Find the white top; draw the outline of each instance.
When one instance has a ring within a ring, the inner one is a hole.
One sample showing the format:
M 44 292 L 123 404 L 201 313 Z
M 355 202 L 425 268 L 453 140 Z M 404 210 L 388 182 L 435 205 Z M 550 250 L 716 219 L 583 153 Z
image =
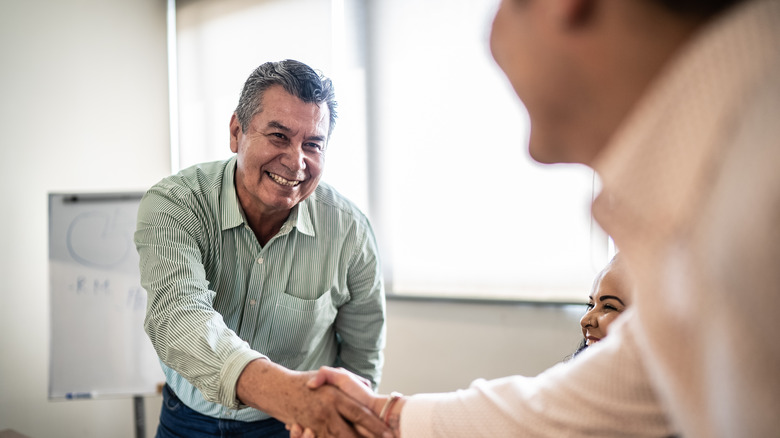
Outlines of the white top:
M 475 381 L 469 389 L 448 394 L 410 396 L 401 413 L 401 437 L 639 436 L 734 437 L 777 436 L 780 430 L 780 241 L 780 0 L 755 0 L 735 8 L 708 25 L 669 64 L 595 163 L 605 188 L 592 206 L 597 220 L 615 240 L 638 284 L 635 301 L 609 336 L 568 363 L 560 364 L 534 378 L 516 376 L 490 381 Z

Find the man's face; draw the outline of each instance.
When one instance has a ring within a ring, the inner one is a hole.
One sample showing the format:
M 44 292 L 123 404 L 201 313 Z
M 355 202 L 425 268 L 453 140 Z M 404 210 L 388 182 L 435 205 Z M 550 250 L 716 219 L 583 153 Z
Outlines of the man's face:
M 572 151 L 566 149 L 568 123 L 572 102 L 577 98 L 576 77 L 562 52 L 557 45 L 560 40 L 555 28 L 555 8 L 551 0 L 502 0 L 493 22 L 490 45 L 494 59 L 504 72 L 528 111 L 531 120 L 530 153 L 535 160 L 545 163 L 573 161 Z
M 329 120 L 329 110 L 326 104 L 306 103 L 285 91 L 282 86 L 273 86 L 265 91 L 262 102 L 262 111 L 254 116 L 246 132 L 242 130 L 236 115 L 231 120 L 231 150 L 237 153 L 236 187 L 241 204 L 247 215 L 286 215 L 293 207 L 313 193 L 319 183 L 324 165 L 324 154 L 328 138 Z

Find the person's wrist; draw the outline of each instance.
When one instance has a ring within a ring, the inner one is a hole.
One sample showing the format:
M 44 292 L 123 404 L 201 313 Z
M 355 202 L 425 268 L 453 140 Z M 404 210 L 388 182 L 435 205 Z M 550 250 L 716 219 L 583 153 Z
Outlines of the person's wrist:
M 389 395 L 376 394 L 371 397 L 371 401 L 369 407 L 374 414 L 378 417 L 380 416 L 382 409 L 387 403 L 390 397 Z
M 397 392 L 393 392 L 387 396 L 381 396 L 377 398 L 377 403 L 373 410 L 382 421 L 390 427 L 396 437 L 400 437 L 400 416 L 403 404 L 406 402 L 406 398 L 401 394 Z
M 396 438 L 400 438 L 400 421 L 401 413 L 405 404 L 407 400 L 406 396 L 400 395 L 392 406 L 388 410 L 386 414 L 386 418 L 383 418 L 383 420 L 390 428 L 393 432 Z
M 378 414 L 379 418 L 387 424 L 387 419 L 394 406 L 403 395 L 397 392 L 392 392 L 385 400 L 383 405 L 381 409 Z

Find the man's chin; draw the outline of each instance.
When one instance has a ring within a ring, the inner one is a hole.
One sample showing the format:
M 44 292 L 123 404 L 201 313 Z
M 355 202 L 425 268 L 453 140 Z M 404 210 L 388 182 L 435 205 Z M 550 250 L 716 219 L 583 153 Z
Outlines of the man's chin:
M 580 155 L 582 151 L 577 149 L 577 145 L 567 145 L 560 141 L 556 141 L 549 138 L 541 138 L 532 134 L 529 140 L 529 154 L 533 160 L 541 164 L 575 163 L 582 164 L 586 164 Z
M 561 158 L 550 146 L 540 139 L 536 138 L 532 135 L 529 141 L 529 154 L 534 161 L 543 164 L 552 164 L 562 162 Z

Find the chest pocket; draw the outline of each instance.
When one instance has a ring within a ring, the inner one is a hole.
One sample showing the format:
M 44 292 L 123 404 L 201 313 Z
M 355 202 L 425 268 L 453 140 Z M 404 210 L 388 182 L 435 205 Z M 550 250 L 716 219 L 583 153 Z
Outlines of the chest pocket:
M 330 290 L 315 300 L 305 300 L 284 293 L 277 299 L 273 313 L 273 321 L 267 342 L 268 348 L 268 357 L 276 363 L 291 369 L 297 369 L 305 359 L 322 344 L 335 345 L 333 339 L 335 335 L 333 325 L 338 311 L 333 304 Z

